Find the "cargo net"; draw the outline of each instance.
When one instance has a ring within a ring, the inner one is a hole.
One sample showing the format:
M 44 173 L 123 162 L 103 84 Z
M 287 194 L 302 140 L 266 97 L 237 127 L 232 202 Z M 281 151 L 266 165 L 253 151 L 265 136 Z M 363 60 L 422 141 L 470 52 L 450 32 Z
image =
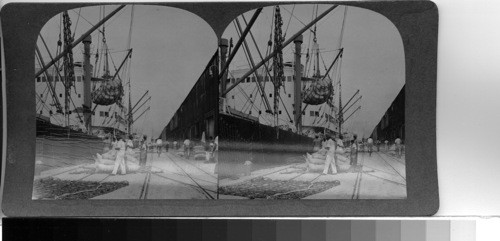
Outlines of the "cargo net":
M 302 99 L 304 104 L 305 103 L 311 105 L 319 105 L 325 103 L 332 94 L 333 90 L 333 86 L 329 80 L 323 79 L 324 80 L 319 80 L 312 83 L 307 89 L 303 91 L 302 95 L 303 95 Z
M 233 185 L 225 186 L 219 188 L 219 193 L 223 195 L 227 195 L 245 197 L 251 199 L 276 199 L 280 200 L 287 199 L 301 199 L 315 194 L 320 193 L 340 185 L 340 181 L 337 180 L 331 181 L 314 182 L 293 180 L 274 180 L 263 177 L 258 177 L 242 183 Z
M 123 95 L 123 87 L 121 81 L 117 80 L 113 80 L 111 81 L 106 81 L 101 84 L 96 90 L 91 93 L 92 102 L 98 105 L 106 106 L 121 102 Z
M 70 180 L 63 180 L 51 177 L 39 179 L 34 181 L 33 198 L 39 200 L 83 200 L 88 199 L 109 193 L 129 185 L 128 181 L 114 182 L 102 182 L 92 181 Z

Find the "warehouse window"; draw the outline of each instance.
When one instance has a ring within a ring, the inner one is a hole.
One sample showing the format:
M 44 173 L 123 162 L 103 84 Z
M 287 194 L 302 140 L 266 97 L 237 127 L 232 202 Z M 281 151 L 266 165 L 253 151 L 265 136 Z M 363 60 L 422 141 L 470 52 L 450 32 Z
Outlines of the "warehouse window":
M 59 96 L 62 97 L 62 93 L 60 93 Z
M 41 81 L 40 77 L 37 77 L 36 80 L 37 82 L 41 82 Z
M 101 117 L 104 116 L 104 111 L 100 111 L 100 115 Z
M 314 116 L 315 114 L 315 112 L 314 111 L 310 111 L 310 116 Z
M 78 94 L 78 98 L 81 98 L 81 94 Z
M 272 97 L 272 93 L 270 93 L 269 95 L 270 99 Z
M 253 97 L 251 93 L 250 96 L 251 99 Z
M 46 77 L 42 77 L 42 82 L 46 82 Z
M 318 118 L 319 116 L 319 111 L 316 111 L 315 114 Z
M 252 77 L 251 80 L 253 82 L 255 82 L 255 77 Z
M 288 97 L 291 98 L 291 94 L 288 94 Z
M 59 76 L 55 76 L 55 82 L 59 82 Z
M 291 82 L 292 80 L 291 76 L 288 76 L 286 77 L 288 82 Z
M 77 82 L 81 82 L 82 80 L 82 76 L 77 76 Z

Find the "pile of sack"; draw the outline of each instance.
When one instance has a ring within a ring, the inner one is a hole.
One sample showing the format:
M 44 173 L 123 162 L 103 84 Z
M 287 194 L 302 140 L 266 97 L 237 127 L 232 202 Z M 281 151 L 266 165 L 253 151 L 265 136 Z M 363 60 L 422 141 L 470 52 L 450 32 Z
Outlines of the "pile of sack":
M 326 160 L 327 151 L 326 149 L 322 149 L 312 154 L 306 153 L 306 160 L 309 173 L 310 172 L 323 172 Z M 335 159 L 335 163 L 338 172 L 346 172 L 350 167 L 350 160 L 347 153 L 345 149 L 339 146 L 335 151 L 336 158 Z
M 116 158 L 117 150 L 111 150 L 101 155 L 102 154 L 96 153 L 95 164 L 96 172 L 112 172 L 114 168 Z M 140 166 L 138 158 L 138 154 L 132 149 L 127 149 L 125 157 L 126 168 L 127 172 L 135 172 L 139 170 Z

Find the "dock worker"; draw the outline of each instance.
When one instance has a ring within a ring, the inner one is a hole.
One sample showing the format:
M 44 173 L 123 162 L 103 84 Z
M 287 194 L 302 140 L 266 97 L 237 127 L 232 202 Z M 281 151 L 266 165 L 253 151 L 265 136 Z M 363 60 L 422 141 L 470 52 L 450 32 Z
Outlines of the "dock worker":
M 209 137 L 209 142 L 206 148 L 207 155 L 207 159 L 205 163 L 215 163 L 214 157 L 215 151 L 215 144 L 212 136 Z
M 335 152 L 337 144 L 336 143 L 329 134 L 328 136 L 327 134 L 327 140 L 324 144 L 325 149 L 329 150 L 327 152 L 325 164 L 323 172 L 323 175 L 329 174 L 328 173 L 331 166 L 332 172 L 332 174 L 336 174 L 337 172 L 336 164 L 335 159 Z
M 355 168 L 357 166 L 358 152 L 358 143 L 357 145 L 356 140 L 351 140 L 350 157 L 350 164 L 352 168 Z
M 370 136 L 367 140 L 367 144 L 369 155 L 370 156 L 371 156 L 373 149 L 373 140 Z
M 119 168 L 120 168 L 122 176 L 126 174 L 126 172 L 125 157 L 126 145 L 123 139 L 123 137 L 120 137 L 116 145 L 115 144 L 115 148 L 117 151 L 114 168 L 112 172 L 112 175 L 116 175 Z
M 395 140 L 396 152 L 399 158 L 400 157 L 402 156 L 402 141 L 398 136 Z
M 218 154 L 219 147 L 218 136 L 216 136 L 213 143 L 214 143 L 214 148 L 213 159 L 215 163 L 214 172 L 214 174 L 218 174 L 219 172 Z
M 140 166 L 145 166 L 145 165 L 147 161 L 147 137 L 143 137 L 142 144 L 141 142 L 140 159 Z
M 162 147 L 163 143 L 161 138 L 158 138 L 156 141 L 157 150 L 158 156 L 159 157 L 162 151 Z
M 185 139 L 183 143 L 184 145 L 184 157 L 188 159 L 189 159 L 190 153 L 190 149 L 191 143 L 189 139 Z

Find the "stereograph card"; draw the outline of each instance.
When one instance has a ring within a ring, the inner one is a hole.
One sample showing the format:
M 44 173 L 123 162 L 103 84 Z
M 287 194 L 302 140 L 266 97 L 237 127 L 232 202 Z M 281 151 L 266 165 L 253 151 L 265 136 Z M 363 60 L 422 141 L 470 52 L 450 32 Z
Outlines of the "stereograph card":
M 172 217 L 205 216 L 228 217 L 252 216 L 257 217 L 402 216 L 433 215 L 439 207 L 436 161 L 436 89 L 438 12 L 435 3 L 424 1 L 278 2 L 115 3 L 9 3 L 1 9 L 2 48 L 4 53 L 3 118 L 6 128 L 4 184 L 2 209 L 6 216 L 167 216 Z

